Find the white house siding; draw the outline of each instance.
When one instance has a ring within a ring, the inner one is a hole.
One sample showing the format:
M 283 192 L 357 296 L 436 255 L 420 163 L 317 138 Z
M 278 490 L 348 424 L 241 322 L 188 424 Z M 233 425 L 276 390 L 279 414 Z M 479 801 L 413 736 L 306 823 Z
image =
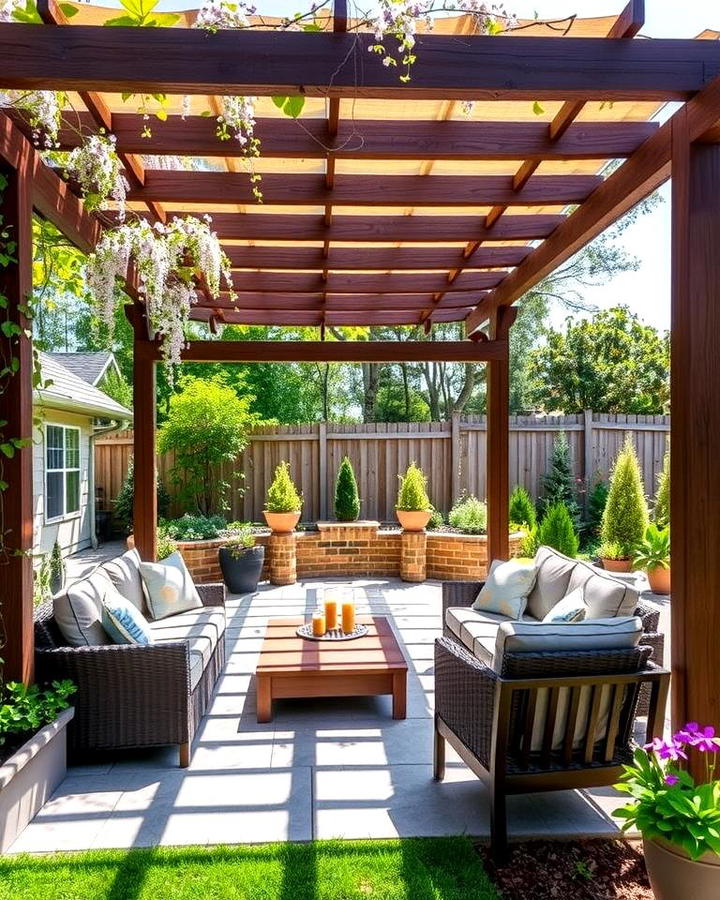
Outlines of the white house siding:
M 91 541 L 88 501 L 90 437 L 92 433 L 92 418 L 49 408 L 36 408 L 35 413 L 42 418 L 42 424 L 35 429 L 33 451 L 34 552 L 38 554 L 50 552 L 56 539 L 62 548 L 64 555 L 89 546 Z M 60 521 L 45 522 L 45 428 L 46 424 L 73 426 L 80 428 L 80 511 Z

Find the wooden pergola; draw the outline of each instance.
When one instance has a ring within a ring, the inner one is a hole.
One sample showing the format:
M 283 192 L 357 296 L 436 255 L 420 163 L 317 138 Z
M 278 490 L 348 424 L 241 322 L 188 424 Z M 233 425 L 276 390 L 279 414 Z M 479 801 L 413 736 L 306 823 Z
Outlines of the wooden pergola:
M 419 325 L 429 332 L 436 323 L 463 322 L 467 339 L 456 342 L 190 342 L 182 358 L 188 361 L 412 361 L 436 359 L 487 363 L 489 554 L 506 555 L 508 527 L 508 335 L 518 298 L 670 177 L 673 181 L 672 387 L 673 663 L 674 719 L 720 723 L 720 563 L 720 468 L 715 464 L 720 428 L 720 44 L 712 31 L 695 40 L 633 40 L 643 23 L 643 0 L 632 0 L 617 18 L 577 20 L 568 31 L 540 23 L 494 37 L 475 35 L 470 17 L 441 19 L 432 33 L 418 35 L 417 62 L 407 85 L 367 52 L 373 36 L 348 21 L 342 0 L 317 34 L 259 28 L 210 34 L 188 27 L 195 13 L 185 13 L 174 28 L 102 28 L 113 11 L 80 5 L 70 24 L 53 0 L 39 0 L 44 25 L 0 24 L 0 88 L 69 91 L 75 108 L 66 112 L 60 142 L 65 150 L 78 144 L 78 126 L 114 132 L 130 185 L 130 208 L 154 221 L 207 211 L 232 263 L 237 299 L 200 292 L 191 317 L 214 328 L 221 323 L 317 326 L 319 330 L 348 325 Z M 91 249 L 112 217 L 88 215 L 74 187 L 40 159 L 20 114 L 0 114 L 0 172 L 9 179 L 1 214 L 18 239 L 17 264 L 0 273 L 13 321 L 25 327 L 22 302 L 31 289 L 31 219 L 33 211 L 52 222 L 83 251 Z M 160 350 L 148 327 L 141 298 L 135 293 L 131 316 L 135 332 L 135 538 L 141 554 L 155 554 L 155 369 Z M 7 636 L 5 677 L 30 680 L 33 668 L 32 569 L 28 553 L 19 553 L 3 569 L 1 594 Z M 218 109 L 219 95 L 256 95 L 263 205 L 255 203 L 240 147 L 216 139 L 214 121 L 200 112 Z M 28 552 L 32 545 L 31 448 L 6 461 L 5 526 L 15 549 Z M 31 340 L 25 332 L 16 342 L 22 370 L 0 397 L 0 417 L 14 434 L 30 435 L 32 426 Z M 140 138 L 143 122 L 119 96 L 140 92 L 169 94 L 168 120 L 152 122 L 152 137 Z M 298 121 L 285 118 L 270 101 L 277 94 L 306 97 L 305 111 Z M 194 166 L 152 168 L 142 157 L 192 157 Z M 666 101 L 679 101 L 679 109 L 661 125 L 653 119 Z M 181 95 L 192 95 L 190 116 L 181 117 Z M 474 101 L 473 113 L 463 116 L 460 101 Z

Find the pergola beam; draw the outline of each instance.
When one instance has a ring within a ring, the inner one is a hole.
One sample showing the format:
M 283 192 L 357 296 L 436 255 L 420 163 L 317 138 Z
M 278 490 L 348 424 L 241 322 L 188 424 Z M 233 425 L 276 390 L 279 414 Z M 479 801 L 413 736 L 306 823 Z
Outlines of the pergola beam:
M 201 29 L 104 27 L 87 25 L 52 28 L 5 22 L 0 25 L 0 88 L 160 93 L 277 95 L 282 94 L 331 97 L 355 97 L 447 99 L 596 100 L 600 101 L 685 99 L 704 88 L 720 71 L 720 49 L 714 41 L 677 40 L 629 41 L 565 37 L 559 49 L 557 38 L 511 36 L 474 36 L 418 35 L 417 58 L 410 83 L 400 83 L 395 69 L 370 64 L 368 50 L 375 40 L 373 34 L 352 34 L 222 30 L 210 36 Z
M 391 274 L 371 273 L 364 274 L 328 272 L 326 282 L 320 273 L 253 271 L 249 272 L 237 272 L 234 277 L 235 290 L 255 293 L 294 292 L 311 293 L 317 291 L 326 291 L 333 294 L 394 293 L 427 293 L 441 289 L 444 283 L 444 275 L 440 273 L 395 273 Z M 446 289 L 452 291 L 479 291 L 497 286 L 508 273 L 502 270 L 491 270 L 465 273 Z
M 330 124 L 322 119 L 303 118 L 301 128 L 296 120 L 258 118 L 254 132 L 261 142 L 263 158 L 324 159 L 330 146 L 333 158 L 340 160 L 515 160 L 519 158 L 537 160 L 613 159 L 627 157 L 658 128 L 654 122 L 584 122 L 572 125 L 558 140 L 550 140 L 547 124 L 540 122 L 506 122 L 371 120 L 338 122 L 336 136 L 331 136 Z M 136 154 L 217 157 L 227 157 L 228 146 L 217 139 L 215 119 L 201 116 L 182 117 L 173 115 L 163 122 L 154 122 L 150 137 L 142 137 L 144 121 L 141 115 L 130 113 L 112 113 L 109 129 L 116 135 L 119 152 Z M 59 137 L 61 149 L 71 149 L 79 145 L 78 127 L 93 128 L 91 117 L 83 112 L 67 115 Z

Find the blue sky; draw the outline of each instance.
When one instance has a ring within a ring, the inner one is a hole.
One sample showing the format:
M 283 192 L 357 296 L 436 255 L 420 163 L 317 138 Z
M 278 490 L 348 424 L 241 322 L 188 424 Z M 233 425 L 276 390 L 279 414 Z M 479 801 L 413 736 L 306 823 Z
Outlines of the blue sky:
M 660 191 L 664 201 L 624 232 L 623 241 L 629 250 L 640 259 L 639 271 L 620 275 L 604 286 L 585 290 L 586 300 L 603 307 L 624 302 L 640 314 L 646 322 L 660 328 L 668 328 L 670 320 L 670 197 L 669 184 Z M 690 38 L 707 28 L 720 29 L 720 0 L 645 0 L 646 24 L 641 34 L 651 38 L 671 37 Z M 506 0 L 506 8 L 520 17 L 561 18 L 575 13 L 581 17 L 617 14 L 625 4 L 624 0 L 529 0 Z M 309 0 L 254 0 L 261 13 L 280 15 L 289 14 L 309 8 Z M 199 5 L 196 0 L 161 0 L 160 7 L 164 9 L 193 8 Z M 356 4 L 363 11 L 373 6 L 371 0 Z M 117 5 L 111 0 L 103 0 L 103 5 Z M 555 317 L 562 320 L 562 313 Z

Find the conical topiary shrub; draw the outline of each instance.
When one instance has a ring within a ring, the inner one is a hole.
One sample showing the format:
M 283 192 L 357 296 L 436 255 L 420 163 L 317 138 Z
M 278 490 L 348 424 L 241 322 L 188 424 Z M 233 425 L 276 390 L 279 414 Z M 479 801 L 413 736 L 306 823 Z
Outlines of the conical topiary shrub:
M 526 489 L 519 485 L 514 488 L 510 497 L 509 508 L 509 522 L 515 524 L 525 526 L 530 530 L 536 525 L 536 514 L 532 499 L 530 495 Z
M 336 519 L 341 522 L 349 522 L 358 520 L 360 510 L 360 500 L 355 475 L 349 458 L 345 455 L 339 469 L 335 487 L 335 499 L 334 506 Z
M 621 559 L 629 559 L 643 539 L 649 521 L 648 510 L 640 469 L 632 438 L 628 436 L 615 462 L 611 476 L 610 488 L 602 520 L 601 535 L 602 544 L 614 546 Z M 602 547 L 599 552 L 602 556 Z
M 551 547 L 571 558 L 576 556 L 579 546 L 579 540 L 569 511 L 566 505 L 562 503 L 557 503 L 550 506 L 547 510 L 544 517 L 537 530 L 537 544 Z
M 658 485 L 653 514 L 654 520 L 658 527 L 665 528 L 670 525 L 670 451 L 669 447 L 665 454 L 662 470 L 658 477 Z
M 575 483 L 573 474 L 570 447 L 565 432 L 560 432 L 554 440 L 548 471 L 541 477 L 541 495 L 538 500 L 537 506 L 540 520 L 545 516 L 549 507 L 558 503 L 565 503 L 575 527 L 579 524 L 580 512 L 576 497 Z
M 398 494 L 396 508 L 400 510 L 413 511 L 430 511 L 432 507 L 426 488 L 427 480 L 423 472 L 413 461 L 408 467 L 404 476 L 399 476 L 401 482 Z

